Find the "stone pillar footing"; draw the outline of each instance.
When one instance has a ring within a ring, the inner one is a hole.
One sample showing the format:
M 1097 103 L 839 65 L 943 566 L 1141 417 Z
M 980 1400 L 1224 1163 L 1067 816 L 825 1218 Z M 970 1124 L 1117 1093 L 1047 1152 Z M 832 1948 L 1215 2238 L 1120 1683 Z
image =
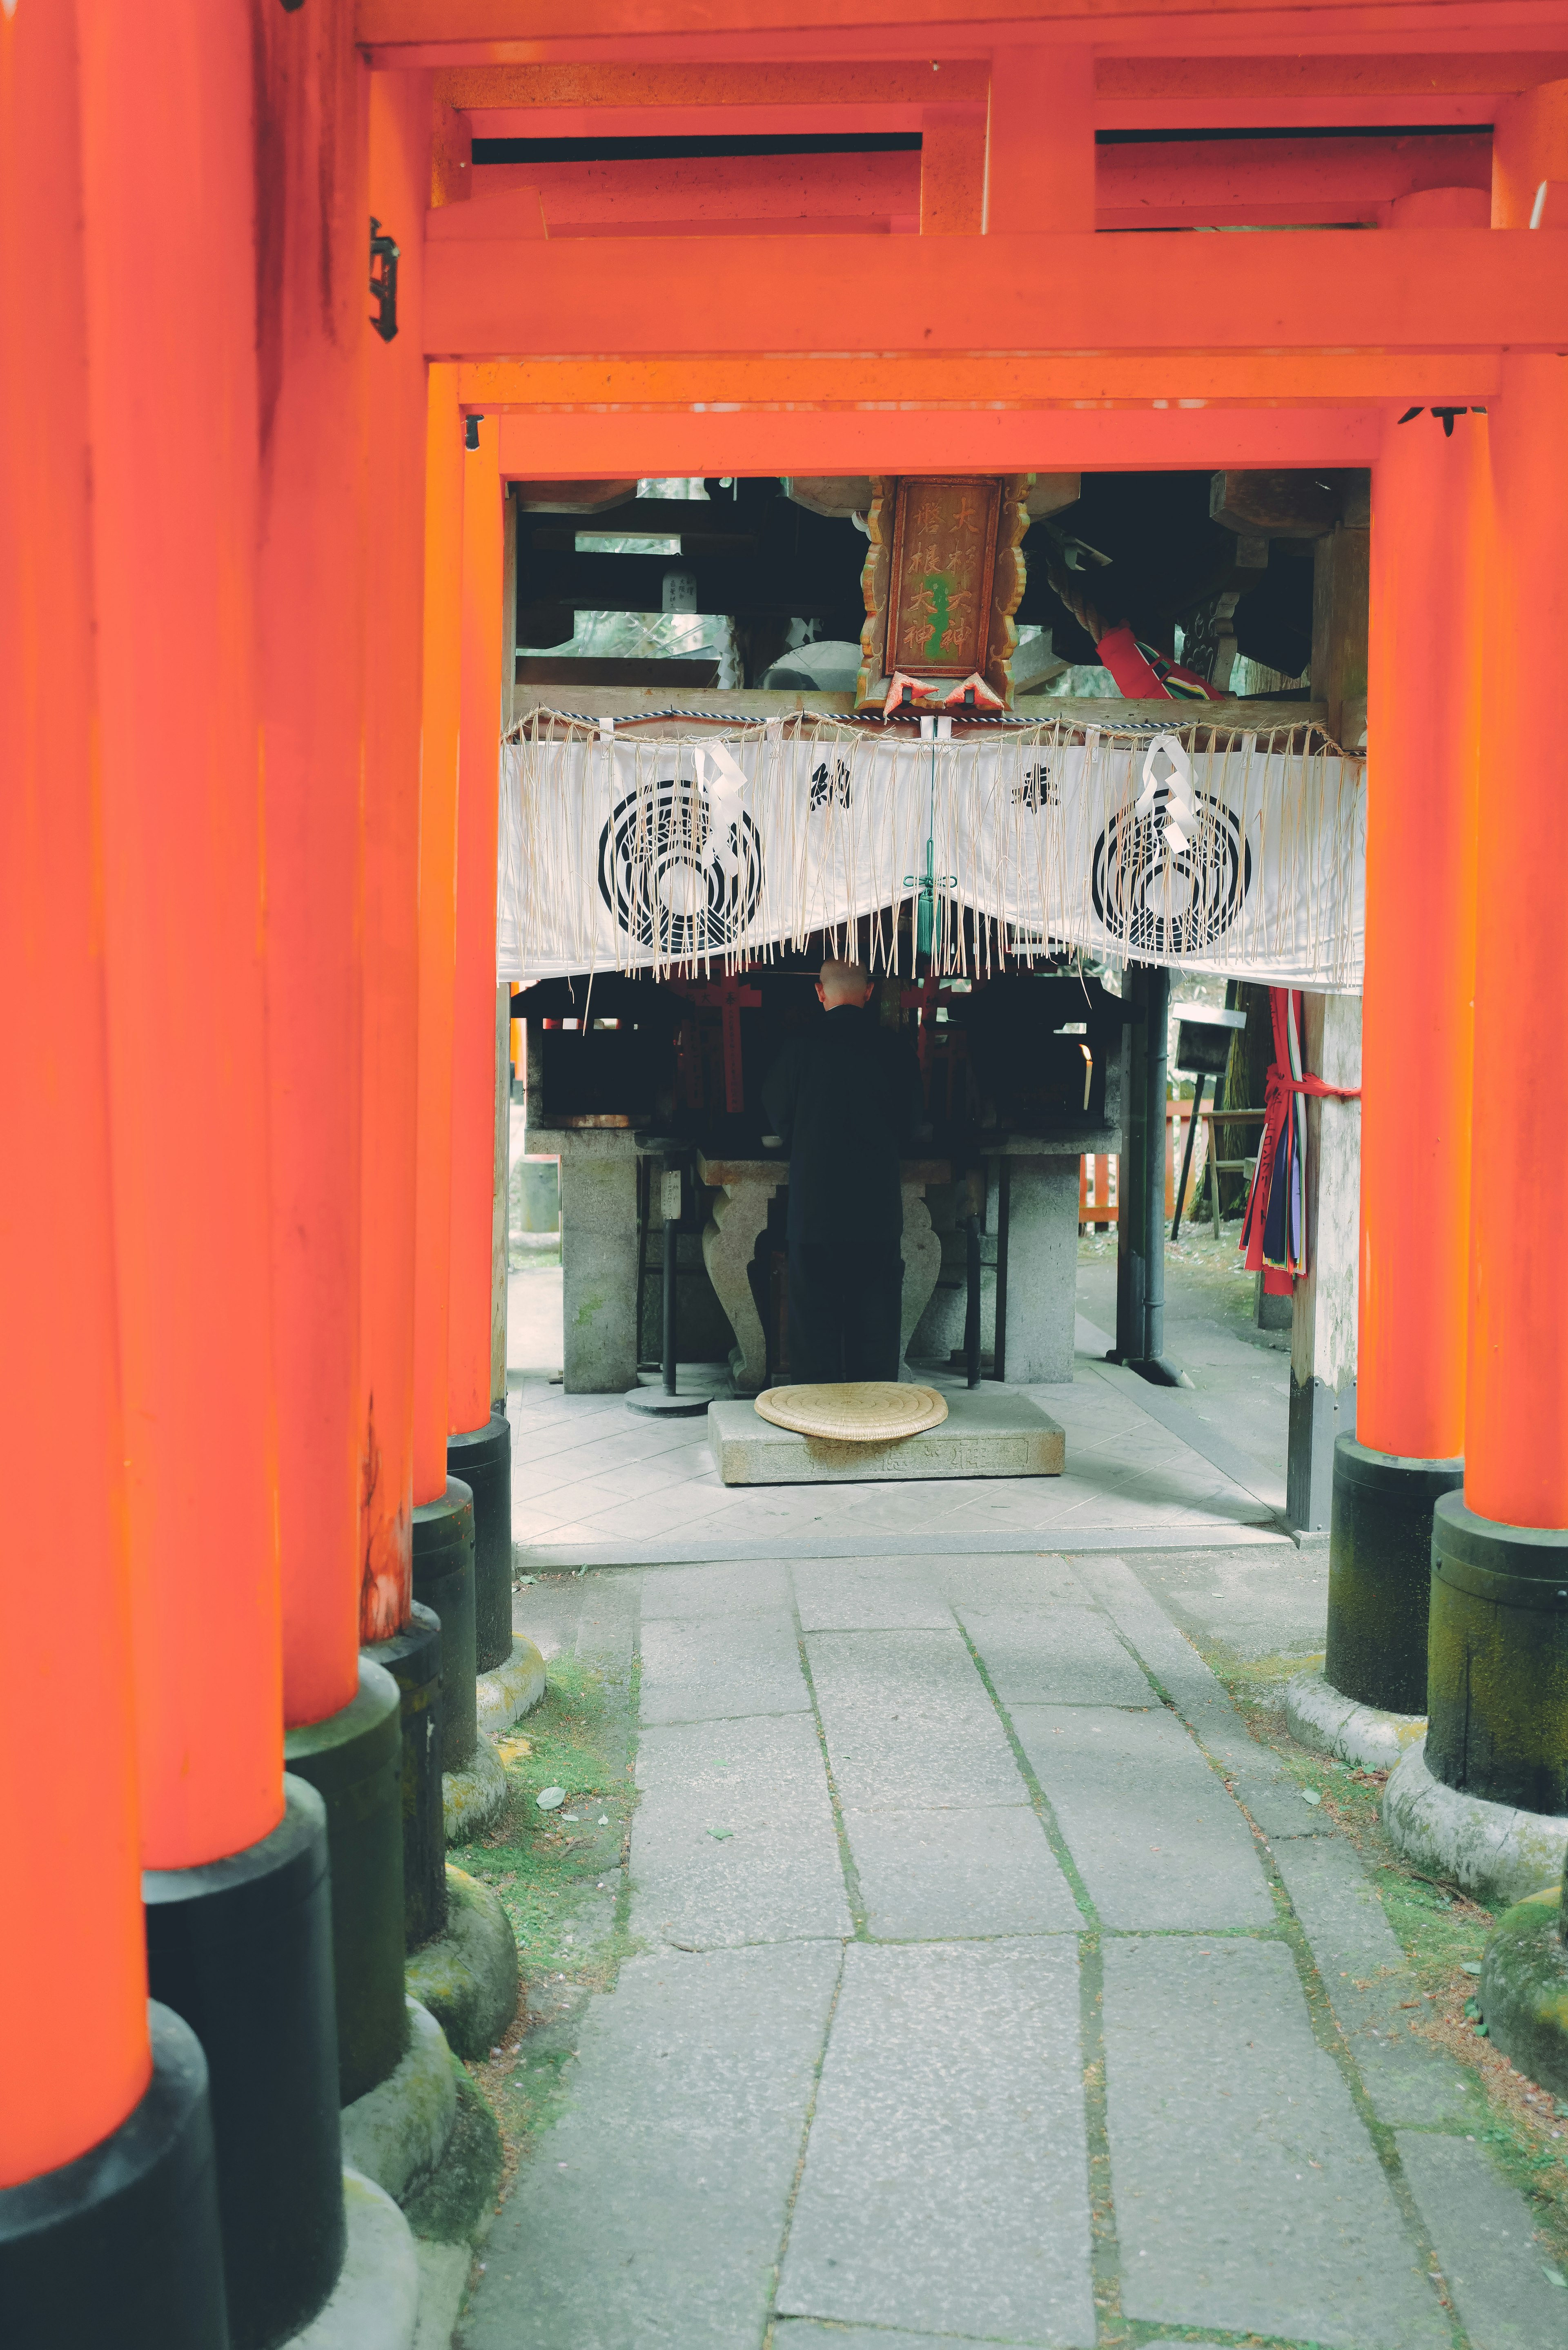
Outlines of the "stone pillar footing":
M 406 2048 L 407 2030 L 403 1993 L 404 1913 L 400 1691 L 391 1675 L 361 1655 L 356 1698 L 325 1721 L 287 1731 L 284 1747 L 287 1770 L 310 1782 L 325 1804 L 328 1846 L 339 2104 L 349 2104 L 394 2071 Z
M 153 2070 L 145 2094 L 119 2127 L 80 2157 L 0 2193 L 0 2307 L 7 2340 L 71 2350 L 227 2350 L 223 2264 L 206 2064 L 196 2034 L 178 2014 L 154 2001 L 150 2012 Z
M 472 1762 L 476 1734 L 474 1691 L 476 1667 L 474 1606 L 474 1523 L 472 1493 L 464 1483 L 449 1477 L 443 1494 L 436 1501 L 416 1505 L 412 1513 L 412 1597 L 434 1612 L 441 1625 L 441 1767 L 444 1772 L 462 1772 Z
M 1430 1460 L 1384 1453 L 1342 1433 L 1334 1442 L 1331 1512 L 1327 1645 L 1323 1675 L 1330 1688 L 1355 1703 L 1399 1715 L 1422 1717 L 1427 1708 L 1428 1633 L 1433 1512 L 1439 1498 L 1462 1485 L 1462 1459 Z
M 1323 1672 L 1304 1672 L 1286 1685 L 1285 1717 L 1293 1735 L 1303 1744 L 1366 1771 L 1393 1770 L 1407 1748 L 1426 1734 L 1426 1716 L 1408 1714 L 1358 1703 L 1330 1685 Z
M 1490 2041 L 1527 2078 L 1568 2099 L 1568 1949 L 1563 1940 L 1562 1887 L 1548 1887 L 1504 1912 L 1486 1942 L 1477 1998 Z
M 343 2160 L 401 2203 L 416 2183 L 431 2173 L 444 2157 L 457 2116 L 457 2078 L 446 2036 L 436 2018 L 412 1996 L 406 2000 L 409 2036 L 406 2052 L 393 2074 L 341 2113 Z
M 1427 1765 L 1424 1741 L 1410 1746 L 1386 1783 L 1382 1805 L 1383 1826 L 1398 1850 L 1422 1869 L 1454 1881 L 1485 1908 L 1501 1910 L 1560 1880 L 1568 1856 L 1568 1818 L 1545 1815 L 1459 1792 L 1434 1776 Z
M 408 1978 L 411 1995 L 436 2019 L 456 2054 L 472 2061 L 484 2058 L 516 2017 L 520 1988 L 519 1962 L 514 1935 L 497 1892 L 449 1864 L 449 1911 L 447 1930 L 410 1959 Z
M 441 1627 L 435 1612 L 415 1601 L 411 1606 L 409 1622 L 388 1640 L 366 1646 L 364 1656 L 391 1674 L 400 1695 L 404 1920 L 406 1947 L 414 1948 L 440 1929 L 445 1919 L 444 1829 L 441 1782 Z
M 506 1805 L 509 1790 L 505 1773 L 492 1736 L 480 1735 L 467 1766 L 462 1771 L 443 1773 L 442 1789 L 445 1845 L 464 1844 L 492 1826 Z
M 546 1686 L 546 1666 L 538 1647 L 530 1639 L 520 1636 L 514 1638 L 507 1661 L 493 1671 L 480 1675 L 476 1687 L 476 1705 L 481 1733 L 493 1737 L 502 1733 L 541 1701 Z
M 1427 1767 L 1451 1789 L 1496 1804 L 1554 1817 L 1568 1814 L 1568 1531 L 1510 1525 L 1480 1516 L 1455 1492 L 1441 1497 L 1433 1514 Z
M 448 1476 L 470 1489 L 473 1505 L 475 1661 L 477 1671 L 490 1670 L 505 1661 L 511 1646 L 512 1553 L 511 1430 L 504 1412 L 492 1414 L 483 1427 L 449 1436 L 447 1460 Z
M 421 2282 L 418 2252 L 410 2225 L 394 2200 L 375 2183 L 350 2168 L 342 2173 L 342 2198 L 347 2218 L 347 2243 L 341 2272 L 330 2299 L 311 2324 L 279 2345 L 279 2350 L 416 2350 Z
M 284 1775 L 284 1818 L 268 1836 L 235 1854 L 196 1867 L 143 1872 L 151 1995 L 181 2015 L 201 2041 L 210 2080 L 213 2152 L 233 2350 L 265 2350 L 313 2319 L 337 2282 L 345 2244 L 337 2089 L 338 2072 L 327 1808 L 317 1790 L 291 1773 Z M 130 2338 L 111 2324 L 104 2339 Z

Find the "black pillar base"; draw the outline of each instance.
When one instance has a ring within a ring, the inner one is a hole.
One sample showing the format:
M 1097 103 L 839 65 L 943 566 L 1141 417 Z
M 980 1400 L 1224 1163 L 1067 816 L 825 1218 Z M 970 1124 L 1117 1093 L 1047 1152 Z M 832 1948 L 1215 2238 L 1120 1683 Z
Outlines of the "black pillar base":
M 386 1640 L 365 1647 L 363 1656 L 389 1673 L 400 1693 L 404 1921 L 405 1946 L 410 1952 L 441 1931 L 446 1919 L 445 1841 L 441 1781 L 441 1626 L 433 1610 L 414 1602 L 407 1626 Z
M 285 1748 L 287 1769 L 311 1783 L 325 1804 L 328 1840 L 339 2102 L 346 2106 L 389 2075 L 407 2050 L 408 2032 L 404 1981 L 401 1693 L 391 1675 L 360 1656 L 358 1692 L 348 1705 L 320 1722 L 287 1731 Z
M 476 1746 L 473 1501 L 466 1484 L 449 1477 L 442 1499 L 415 1507 L 412 1513 L 412 1575 L 414 1598 L 440 1617 L 441 1631 L 441 1768 L 459 1772 L 470 1766 Z
M 1454 1492 L 1438 1502 L 1433 1528 L 1427 1767 L 1454 1790 L 1497 1804 L 1553 1816 L 1568 1816 L 1568 1531 L 1512 1526 L 1480 1516 Z
M 512 1638 L 512 1523 L 510 1425 L 504 1413 L 492 1416 L 485 1427 L 449 1437 L 447 1461 L 448 1476 L 466 1485 L 472 1495 L 474 1528 L 474 1596 L 476 1670 L 490 1671 L 508 1660 Z
M 1433 1510 L 1439 1498 L 1462 1487 L 1463 1461 L 1389 1456 L 1343 1434 L 1334 1442 L 1330 1533 L 1330 1569 L 1324 1680 L 1344 1697 L 1386 1711 L 1417 1716 L 1426 1713 Z
M 194 2030 L 207 2059 L 225 2279 L 234 2350 L 268 2350 L 302 2328 L 324 2304 L 338 2278 L 345 2245 L 326 1814 L 315 1790 L 286 1774 L 285 1818 L 269 1836 L 233 1856 L 190 1869 L 143 1872 L 151 1990 Z
M 150 2007 L 153 2074 L 138 2106 L 109 2137 L 68 2163 L 0 2192 L 0 2332 L 19 2350 L 229 2350 L 206 2061 L 195 2034 L 180 2017 L 154 2001 Z

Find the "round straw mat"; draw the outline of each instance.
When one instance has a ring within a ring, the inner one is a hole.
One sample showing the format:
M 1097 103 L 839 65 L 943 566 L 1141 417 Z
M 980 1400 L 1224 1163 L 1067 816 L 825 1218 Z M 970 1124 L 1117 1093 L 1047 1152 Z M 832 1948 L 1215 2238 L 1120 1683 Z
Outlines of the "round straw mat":
M 949 1415 L 944 1397 L 928 1386 L 891 1381 L 864 1381 L 777 1387 L 756 1396 L 754 1408 L 761 1416 L 775 1425 L 815 1438 L 847 1442 L 881 1442 L 914 1435 L 941 1423 Z

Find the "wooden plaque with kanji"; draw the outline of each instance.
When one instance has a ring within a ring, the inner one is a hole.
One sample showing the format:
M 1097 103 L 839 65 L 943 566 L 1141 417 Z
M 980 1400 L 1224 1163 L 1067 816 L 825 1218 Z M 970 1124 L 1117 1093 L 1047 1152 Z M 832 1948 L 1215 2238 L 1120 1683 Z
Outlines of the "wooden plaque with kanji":
M 1011 656 L 1017 640 L 1012 619 L 1023 592 L 1023 561 L 1020 542 L 1029 524 L 1023 499 L 1031 476 L 954 477 L 931 476 L 879 479 L 867 521 L 871 546 L 863 579 L 868 618 L 862 639 L 863 666 L 857 699 L 863 704 L 878 697 L 878 683 L 898 671 L 921 679 L 960 681 L 977 671 L 1006 702 L 1011 702 Z

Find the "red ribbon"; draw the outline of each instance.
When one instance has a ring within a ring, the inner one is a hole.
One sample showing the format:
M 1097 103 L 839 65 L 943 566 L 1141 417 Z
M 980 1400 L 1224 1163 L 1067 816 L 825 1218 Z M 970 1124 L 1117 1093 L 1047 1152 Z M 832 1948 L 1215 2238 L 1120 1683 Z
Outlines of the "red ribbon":
M 1297 1078 L 1289 1070 L 1287 1013 L 1291 990 L 1270 989 L 1276 1059 L 1267 1072 L 1265 1093 L 1265 1121 L 1239 1245 L 1245 1251 L 1246 1269 L 1263 1272 L 1265 1290 L 1277 1295 L 1289 1293 L 1291 1276 L 1287 1270 L 1265 1265 L 1262 1253 L 1273 1164 L 1293 1095 L 1347 1100 L 1360 1098 L 1361 1089 L 1332 1086 L 1312 1074 Z

